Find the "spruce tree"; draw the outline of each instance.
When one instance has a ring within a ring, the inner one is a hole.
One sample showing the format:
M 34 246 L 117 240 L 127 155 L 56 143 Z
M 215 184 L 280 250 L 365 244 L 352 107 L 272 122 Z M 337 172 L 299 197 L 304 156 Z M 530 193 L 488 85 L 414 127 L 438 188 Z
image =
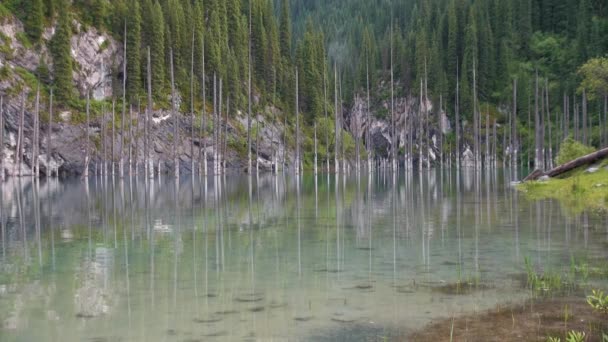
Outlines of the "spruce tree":
M 126 54 L 127 58 L 127 98 L 134 101 L 140 95 L 142 81 L 141 74 L 141 16 L 139 0 L 129 0 L 129 20 L 126 20 L 127 48 Z
M 150 44 L 152 87 L 154 97 L 158 100 L 162 99 L 166 95 L 164 91 L 166 82 L 165 73 L 165 41 L 164 32 L 165 24 L 161 6 L 158 1 L 154 2 L 152 16 L 149 20 L 151 21 L 151 26 L 153 34 L 151 36 Z
M 291 33 L 292 35 L 291 15 L 289 5 L 289 0 L 283 0 L 281 5 L 280 28 L 280 39 L 281 55 L 286 59 L 291 59 L 291 39 L 292 41 Z
M 26 16 L 24 22 L 24 29 L 28 36 L 32 42 L 38 42 L 41 37 L 43 29 L 44 11 L 43 0 L 25 0 L 25 10 Z
M 51 44 L 51 50 L 53 58 L 53 70 L 55 94 L 57 101 L 64 104 L 68 103 L 71 99 L 73 94 L 72 71 L 72 63 L 70 39 L 72 35 L 71 24 L 71 17 L 67 0 L 59 0 L 58 6 L 59 10 L 62 15 L 58 16 L 58 21 L 56 31 Z

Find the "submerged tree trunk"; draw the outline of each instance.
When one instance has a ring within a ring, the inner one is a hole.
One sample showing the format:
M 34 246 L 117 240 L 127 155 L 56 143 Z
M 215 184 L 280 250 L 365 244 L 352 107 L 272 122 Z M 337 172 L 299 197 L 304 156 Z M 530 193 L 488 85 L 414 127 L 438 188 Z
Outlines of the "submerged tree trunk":
M 299 115 L 299 88 L 298 71 L 296 67 L 295 76 L 295 101 L 296 123 L 296 140 L 295 155 L 296 155 L 294 164 L 295 170 L 296 175 L 298 175 L 300 170 L 300 138 Z
M 534 121 L 535 133 L 535 158 L 534 165 L 536 169 L 542 169 L 545 167 L 542 165 L 543 155 L 542 157 L 541 130 L 541 126 L 539 112 L 539 91 L 538 76 L 538 72 L 536 72 L 535 85 L 535 94 L 534 107 L 535 117 Z
M 32 176 L 37 179 L 39 175 L 39 164 L 38 160 L 39 150 L 39 126 L 40 104 L 40 91 L 38 86 L 36 93 L 35 107 L 33 124 L 33 128 L 32 151 Z
M 16 169 L 14 173 L 19 177 L 23 176 L 21 168 L 23 152 L 23 143 L 24 145 L 23 138 L 24 123 L 25 109 L 25 101 L 26 95 L 24 94 L 22 98 L 22 102 L 21 107 L 18 128 L 18 132 L 16 148 L 15 156 L 16 162 Z
M 514 170 L 517 165 L 517 156 L 519 148 L 517 138 L 517 80 L 515 77 L 513 80 L 513 105 L 512 109 L 511 132 L 511 143 L 512 147 L 511 154 L 511 165 Z
M 4 116 L 3 101 L 4 97 L 0 95 L 0 181 L 4 180 L 5 173 L 4 168 Z M 0 222 L 1 225 L 3 223 L 1 222 Z M 2 210 L 0 207 L 0 211 Z
M 460 151 L 460 124 L 459 101 L 459 72 L 458 61 L 457 63 L 456 88 L 455 111 L 455 120 L 456 142 L 456 146 L 455 150 L 456 158 L 456 168 L 459 169 L 461 164 Z
M 586 91 L 587 90 L 583 89 L 582 98 L 582 124 L 583 144 L 587 145 L 588 143 L 588 136 L 587 115 L 587 102 Z
M 579 167 L 593 163 L 601 159 L 608 157 L 608 148 L 605 148 L 584 156 L 583 156 L 571 161 L 556 167 L 546 172 L 539 172 L 537 170 L 528 176 L 525 180 L 535 180 L 539 178 L 544 175 L 551 177 L 555 177 Z
M 90 149 L 89 145 L 90 139 L 89 135 L 90 125 L 89 119 L 90 117 L 90 90 L 87 90 L 86 109 L 86 122 L 85 127 L 86 135 L 85 133 L 86 138 L 85 143 L 85 157 L 83 175 L 83 180 L 87 181 L 89 169 L 90 155 Z
M 173 155 L 174 177 L 177 179 L 179 176 L 179 157 L 178 152 L 179 130 L 179 123 L 176 111 L 176 106 L 175 99 L 176 95 L 175 90 L 174 74 L 173 55 L 173 51 L 171 48 L 170 53 L 170 68 L 171 90 L 171 114 L 173 118 L 174 127 L 173 145 L 173 149 L 172 153 Z
M 124 124 L 126 108 L 126 92 L 127 70 L 127 39 L 126 22 L 125 20 L 124 29 L 123 64 L 123 82 L 122 105 L 121 124 L 121 128 L 120 137 L 121 135 L 119 154 L 119 177 L 122 178 L 124 177 L 123 149 L 125 141 L 124 136 Z M 134 82 L 138 82 L 138 80 L 133 80 Z
M 153 166 L 150 162 L 149 148 L 150 146 L 150 120 L 152 116 L 153 109 L 152 94 L 151 60 L 150 52 L 150 48 L 148 45 L 147 50 L 147 86 L 148 90 L 147 99 L 148 102 L 144 122 L 144 171 L 146 179 L 153 178 Z
M 339 114 L 338 109 L 338 90 L 337 81 L 338 83 L 337 76 L 337 67 L 334 62 L 334 70 L 335 74 L 334 81 L 334 94 L 335 100 L 334 98 L 335 106 L 335 132 L 334 155 L 335 160 L 334 165 L 336 174 L 340 172 L 339 159 L 338 160 L 339 152 L 338 154 L 339 148 L 339 122 L 338 118 Z

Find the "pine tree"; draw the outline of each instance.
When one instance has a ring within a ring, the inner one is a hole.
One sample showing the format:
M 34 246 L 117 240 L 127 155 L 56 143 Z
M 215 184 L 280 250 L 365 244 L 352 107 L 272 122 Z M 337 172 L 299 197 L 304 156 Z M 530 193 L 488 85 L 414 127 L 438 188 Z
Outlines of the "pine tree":
M 154 97 L 158 100 L 166 96 L 165 91 L 166 78 L 165 77 L 165 42 L 164 31 L 165 25 L 161 6 L 158 1 L 155 1 L 152 16 L 150 19 L 153 34 L 149 43 L 150 44 L 152 87 Z
M 24 5 L 25 9 L 26 17 L 24 23 L 24 29 L 31 41 L 36 42 L 40 40 L 43 30 L 44 8 L 42 0 L 26 0 Z
M 127 58 L 127 97 L 128 101 L 134 101 L 140 94 L 142 82 L 141 71 L 141 16 L 139 0 L 129 0 L 129 20 L 125 19 L 125 23 L 127 32 L 127 50 L 126 54 Z
M 73 94 L 72 71 L 72 63 L 70 39 L 72 34 L 71 27 L 71 18 L 68 5 L 67 0 L 59 0 L 59 9 L 62 14 L 58 18 L 58 22 L 55 34 L 52 41 L 51 48 L 53 59 L 53 73 L 56 99 L 61 103 L 66 104 L 71 100 Z
M 280 40 L 281 54 L 285 59 L 290 60 L 291 58 L 291 53 L 292 45 L 291 47 L 292 33 L 291 16 L 289 4 L 289 0 L 283 0 L 281 5 L 280 28 Z

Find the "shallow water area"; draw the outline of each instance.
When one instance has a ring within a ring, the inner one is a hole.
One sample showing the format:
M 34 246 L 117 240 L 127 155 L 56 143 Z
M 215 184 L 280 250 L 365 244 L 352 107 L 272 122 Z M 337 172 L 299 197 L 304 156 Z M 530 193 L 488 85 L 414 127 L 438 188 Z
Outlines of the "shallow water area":
M 395 175 L 381 171 L 373 174 L 331 175 L 231 175 L 204 178 L 184 176 L 177 182 L 171 176 L 153 180 L 92 177 L 88 182 L 74 181 L 10 179 L 1 187 L 0 332 L 1 341 L 194 341 L 225 340 L 378 340 L 408 334 L 435 320 L 491 309 L 497 305 L 522 302 L 531 295 L 520 283 L 526 256 L 538 270 L 567 268 L 572 258 L 607 258 L 608 226 L 605 218 L 588 214 L 572 217 L 554 201 L 528 202 L 510 186 L 510 179 L 499 170 L 479 173 L 436 170 Z

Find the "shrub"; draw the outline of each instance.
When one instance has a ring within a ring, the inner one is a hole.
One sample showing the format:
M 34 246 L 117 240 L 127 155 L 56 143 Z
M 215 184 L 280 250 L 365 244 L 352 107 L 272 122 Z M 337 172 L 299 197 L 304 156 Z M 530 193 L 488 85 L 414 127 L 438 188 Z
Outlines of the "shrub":
M 586 146 L 576 141 L 570 137 L 569 137 L 563 141 L 561 145 L 560 150 L 555 160 L 557 165 L 561 165 L 575 159 L 586 155 L 591 153 L 596 150 L 592 147 Z

